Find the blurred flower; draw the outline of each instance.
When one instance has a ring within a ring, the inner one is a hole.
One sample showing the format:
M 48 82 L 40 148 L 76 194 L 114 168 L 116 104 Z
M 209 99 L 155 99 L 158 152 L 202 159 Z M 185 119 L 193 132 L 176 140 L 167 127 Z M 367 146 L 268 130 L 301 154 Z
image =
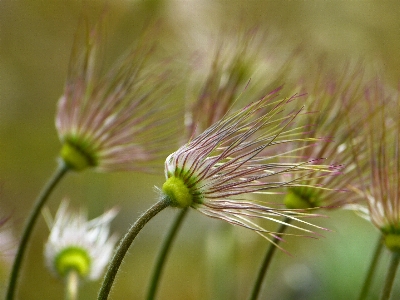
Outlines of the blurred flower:
M 12 231 L 12 229 L 10 226 L 10 217 L 6 216 L 2 216 L 4 217 L 0 217 L 0 261 L 9 267 L 9 266 L 12 262 L 14 258 L 16 248 L 18 244 L 16 240 Z
M 3 208 L 0 214 L 0 283 L 0 290 L 3 291 L 4 289 L 4 280 L 10 277 L 10 272 L 12 264 L 15 258 L 15 254 L 18 246 L 18 242 L 13 231 L 14 223 L 13 225 L 14 220 L 9 213 L 5 213 Z
M 156 63 L 155 47 L 142 41 L 150 38 L 145 35 L 129 53 L 113 66 L 107 74 L 103 75 L 101 71 L 102 58 L 99 53 L 101 43 L 99 26 L 92 29 L 83 39 L 77 34 L 71 55 L 68 75 L 63 96 L 59 99 L 56 121 L 56 125 L 60 139 L 63 144 L 60 156 L 71 169 L 80 170 L 91 166 L 101 171 L 128 170 L 152 171 L 156 165 L 155 160 L 165 156 L 169 145 L 174 141 L 173 135 L 174 131 L 172 124 L 173 119 L 165 104 L 166 96 L 170 89 L 164 82 L 167 77 L 171 75 L 166 69 L 165 62 Z
M 368 219 L 380 230 L 385 240 L 386 247 L 394 251 L 400 251 L 400 159 L 399 155 L 400 143 L 400 100 L 398 92 L 392 92 L 380 82 L 377 80 L 368 86 L 366 93 L 366 97 L 370 112 L 375 112 L 374 119 L 364 124 L 365 130 L 365 137 L 363 141 L 367 146 L 367 155 L 361 155 L 354 151 L 358 166 L 360 179 L 363 183 L 362 189 L 358 190 L 361 195 L 367 204 L 367 209 L 362 209 L 363 207 L 359 206 L 367 219 Z
M 45 246 L 45 257 L 48 268 L 55 274 L 61 277 L 65 277 L 69 271 L 74 271 L 78 273 L 81 278 L 86 278 L 92 280 L 97 280 L 102 274 L 104 269 L 111 258 L 117 239 L 116 235 L 109 236 L 109 230 L 110 223 L 117 213 L 116 209 L 112 209 L 97 218 L 88 221 L 86 214 L 82 212 L 76 213 L 71 213 L 68 209 L 68 202 L 64 200 L 61 204 L 57 212 L 53 226 L 48 240 Z
M 282 144 L 292 143 L 299 138 L 313 142 L 317 140 L 313 138 L 301 137 L 301 129 L 289 127 L 299 112 L 286 115 L 282 115 L 285 106 L 296 97 L 272 102 L 276 95 L 276 91 L 263 99 L 254 102 L 233 114 L 225 117 L 210 127 L 201 134 L 173 153 L 166 159 L 165 166 L 166 181 L 162 188 L 163 194 L 170 199 L 172 206 L 183 208 L 190 206 L 208 216 L 224 220 L 230 223 L 251 229 L 270 240 L 267 235 L 275 236 L 273 232 L 267 231 L 250 219 L 263 219 L 281 223 L 280 217 L 285 216 L 309 225 L 316 226 L 299 219 L 305 213 L 299 210 L 294 210 L 271 208 L 266 206 L 260 202 L 242 199 L 240 195 L 256 193 L 262 194 L 275 193 L 266 191 L 285 186 L 296 186 L 300 179 L 310 178 L 318 171 L 330 172 L 329 166 L 319 165 L 312 161 L 284 163 L 277 163 L 276 159 L 280 154 Z M 281 174 L 296 174 L 290 181 L 280 181 Z M 266 147 L 275 149 L 275 155 L 262 155 Z M 312 231 L 289 224 L 308 233 Z M 258 112 L 263 109 L 267 112 L 259 117 Z
M 217 50 L 213 59 L 210 70 L 204 83 L 194 101 L 190 103 L 191 107 L 187 111 L 185 118 L 186 125 L 189 136 L 196 136 L 210 126 L 222 118 L 234 102 L 238 97 L 240 92 L 244 90 L 245 84 L 249 79 L 248 68 L 248 61 L 246 50 L 246 46 L 239 45 L 240 49 L 235 49 L 235 56 L 228 60 L 225 55 L 221 57 L 222 47 Z
M 189 136 L 196 136 L 213 124 L 221 119 L 237 100 L 246 98 L 257 99 L 261 98 L 275 87 L 281 84 L 281 80 L 292 61 L 287 57 L 283 58 L 271 57 L 272 47 L 266 41 L 271 42 L 269 37 L 256 28 L 245 31 L 235 31 L 232 37 L 223 36 L 218 41 L 218 46 L 208 45 L 205 57 L 197 60 L 206 60 L 201 65 L 198 61 L 195 65 L 195 73 L 206 73 L 199 76 L 203 78 L 194 82 L 193 100 L 189 98 L 189 107 L 184 118 Z M 210 60 L 207 55 L 212 47 L 216 48 Z M 263 44 L 268 44 L 268 49 L 263 49 Z M 197 82 L 203 82 L 199 88 Z M 251 78 L 252 85 L 248 85 Z M 206 68 L 200 66 L 205 64 Z
M 312 177 L 304 186 L 290 187 L 284 201 L 288 208 L 310 208 L 314 207 L 335 208 L 350 205 L 359 197 L 347 188 L 351 185 L 356 186 L 358 178 L 353 153 L 349 146 L 349 142 L 360 151 L 363 146 L 357 138 L 353 138 L 369 117 L 363 101 L 363 87 L 365 83 L 365 75 L 362 66 L 349 64 L 337 71 L 327 71 L 322 61 L 316 77 L 307 75 L 302 84 L 302 90 L 307 93 L 306 105 L 314 111 L 307 113 L 301 121 L 310 129 L 309 136 L 314 137 L 323 137 L 331 142 L 310 145 L 298 140 L 294 148 L 300 151 L 291 152 L 290 160 L 295 155 L 301 158 L 305 157 L 310 158 L 327 158 L 332 164 L 332 170 L 337 171 Z M 341 176 L 336 176 L 339 172 Z M 308 187 L 311 183 L 312 188 Z M 286 160 L 285 156 L 281 157 Z

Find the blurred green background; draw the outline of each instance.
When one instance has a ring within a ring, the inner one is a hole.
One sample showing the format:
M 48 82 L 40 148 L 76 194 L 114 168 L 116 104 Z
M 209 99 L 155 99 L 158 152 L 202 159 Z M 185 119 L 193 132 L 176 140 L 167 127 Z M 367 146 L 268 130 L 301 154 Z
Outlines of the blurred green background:
M 363 59 L 366 64 L 379 65 L 391 83 L 395 85 L 400 77 L 400 2 L 396 1 L 199 1 L 192 0 L 142 1 L 114 0 L 106 4 L 109 13 L 107 27 L 108 38 L 106 58 L 111 62 L 139 36 L 147 24 L 153 20 L 162 20 L 159 30 L 159 38 L 166 52 L 189 58 L 197 51 L 204 53 L 215 50 L 208 43 L 238 25 L 256 26 L 273 34 L 280 44 L 263 45 L 264 49 L 280 52 L 291 51 L 300 44 L 311 57 L 325 53 L 330 57 L 332 65 L 339 65 L 348 59 Z M 1 0 L 0 7 L 0 213 L 13 217 L 7 226 L 12 228 L 17 236 L 37 194 L 55 168 L 60 146 L 54 124 L 56 104 L 63 90 L 74 34 L 80 18 L 84 14 L 94 21 L 105 7 L 103 1 L 45 1 Z M 266 281 L 261 299 L 356 299 L 378 235 L 373 226 L 347 210 L 328 213 L 329 218 L 316 220 L 315 223 L 334 230 L 318 240 L 288 237 L 284 246 L 293 256 L 278 252 Z M 181 231 L 166 268 L 158 299 L 246 299 L 260 262 L 268 243 L 253 233 L 212 220 L 192 210 Z M 121 209 L 112 229 L 122 235 L 140 214 L 155 201 L 157 195 L 152 187 L 163 185 L 163 175 L 145 175 L 133 173 L 99 174 L 89 171 L 77 174 L 69 174 L 52 195 L 48 205 L 53 215 L 64 196 L 68 196 L 75 207 L 87 206 L 90 217 L 95 217 L 111 206 L 118 205 Z M 151 221 L 138 237 L 125 260 L 112 293 L 112 299 L 143 299 L 157 248 L 176 211 L 171 209 L 163 212 Z M 62 299 L 63 283 L 50 275 L 44 266 L 43 247 L 49 232 L 42 218 L 36 226 L 29 251 L 25 260 L 19 286 L 19 299 Z M 100 282 L 81 285 L 81 299 L 95 299 Z M 378 296 L 388 260 L 386 256 L 382 264 L 371 300 Z M 0 290 L 6 286 L 7 265 L 4 261 L 2 268 Z M 183 84 L 177 95 L 185 95 L 187 85 Z M 182 105 L 184 97 L 177 97 L 177 105 Z M 400 293 L 399 279 L 394 292 Z

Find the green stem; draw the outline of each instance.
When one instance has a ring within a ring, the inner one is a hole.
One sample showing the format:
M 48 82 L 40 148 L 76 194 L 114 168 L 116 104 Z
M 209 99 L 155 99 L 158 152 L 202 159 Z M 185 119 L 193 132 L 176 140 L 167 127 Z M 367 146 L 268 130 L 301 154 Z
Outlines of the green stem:
M 382 295 L 380 299 L 383 300 L 388 300 L 390 297 L 394 280 L 396 273 L 400 260 L 400 253 L 396 252 L 392 252 L 392 257 L 388 272 L 386 279 L 386 280 Z
M 252 300 L 256 300 L 258 297 L 261 289 L 262 283 L 269 267 L 271 261 L 275 252 L 277 247 L 273 244 L 279 244 L 280 241 L 281 240 L 275 237 L 273 240 L 273 243 L 270 244 L 268 249 L 264 258 L 264 260 L 259 270 L 257 278 L 253 287 L 253 289 L 251 295 L 249 299 Z M 291 218 L 285 217 L 277 232 L 278 237 L 282 233 L 284 233 L 287 228 L 287 224 L 291 222 Z
M 79 274 L 75 270 L 71 270 L 68 274 L 66 280 L 67 280 L 66 285 L 66 294 L 65 299 L 68 300 L 77 300 L 78 298 L 79 277 Z
M 168 254 L 174 239 L 176 236 L 184 218 L 188 211 L 187 207 L 186 209 L 182 209 L 176 217 L 173 223 L 171 228 L 170 228 L 161 248 L 161 250 L 158 256 L 153 272 L 147 298 L 149 300 L 154 300 L 157 290 L 160 277 Z
M 376 245 L 374 255 L 371 262 L 368 272 L 361 291 L 360 295 L 358 299 L 361 300 L 365 300 L 368 295 L 369 289 L 371 287 L 373 276 L 376 270 L 378 263 L 380 257 L 383 249 L 383 240 L 382 236 L 380 236 Z
M 113 284 L 115 278 L 122 261 L 126 254 L 130 246 L 134 240 L 137 235 L 147 222 L 148 222 L 156 215 L 171 204 L 169 197 L 164 197 L 156 203 L 140 216 L 136 221 L 130 228 L 120 242 L 109 265 L 101 287 L 98 296 L 98 300 L 105 300 L 107 299 Z
M 6 297 L 7 300 L 11 300 L 14 299 L 17 282 L 22 262 L 27 245 L 29 239 L 42 208 L 51 193 L 55 187 L 58 183 L 63 177 L 69 169 L 68 166 L 61 162 L 57 170 L 52 176 L 41 192 L 36 200 L 33 208 L 31 211 L 26 224 L 23 231 L 20 243 L 18 247 L 17 251 L 12 268 L 7 292 Z

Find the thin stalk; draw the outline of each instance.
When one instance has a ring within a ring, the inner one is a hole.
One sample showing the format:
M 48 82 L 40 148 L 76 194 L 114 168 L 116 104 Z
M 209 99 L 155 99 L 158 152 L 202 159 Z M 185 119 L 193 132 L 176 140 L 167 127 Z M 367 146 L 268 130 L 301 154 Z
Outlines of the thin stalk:
M 373 276 L 376 270 L 378 263 L 380 257 L 383 249 L 383 239 L 381 235 L 380 236 L 376 245 L 374 254 L 366 277 L 359 297 L 358 299 L 361 300 L 365 300 L 368 295 L 369 289 L 371 287 Z
M 67 165 L 61 162 L 57 169 L 43 189 L 37 198 L 26 223 L 23 231 L 20 243 L 18 247 L 17 251 L 12 268 L 7 292 L 6 297 L 7 300 L 13 300 L 15 295 L 16 286 L 24 255 L 30 237 L 38 217 L 44 204 L 45 204 L 49 196 L 55 187 L 63 177 L 69 169 Z
M 75 270 L 71 270 L 68 274 L 66 280 L 66 292 L 65 299 L 68 300 L 77 300 L 78 298 L 79 277 L 79 275 Z
M 120 242 L 109 265 L 101 287 L 98 296 L 98 300 L 105 300 L 107 299 L 113 284 L 115 278 L 122 261 L 126 254 L 130 246 L 139 232 L 145 225 L 148 222 L 156 215 L 171 204 L 169 197 L 164 197 L 161 199 L 140 216 L 136 221 L 130 228 Z
M 396 252 L 392 252 L 392 256 L 388 272 L 386 279 L 385 285 L 382 293 L 381 300 L 388 300 L 390 297 L 394 280 L 397 270 L 400 260 L 400 253 Z
M 259 270 L 257 278 L 253 287 L 253 289 L 251 295 L 249 299 L 251 300 L 255 300 L 258 298 L 264 278 L 268 270 L 270 263 L 271 262 L 277 247 L 273 244 L 279 244 L 280 241 L 281 240 L 275 237 L 273 240 L 273 243 L 270 244 L 268 249 L 265 255 L 264 260 Z M 291 218 L 285 217 L 277 232 L 277 236 L 281 235 L 280 234 L 285 232 L 287 228 L 287 224 L 291 222 Z
M 148 291 L 147 300 L 153 300 L 155 297 L 157 291 L 159 280 L 165 264 L 166 258 L 168 254 L 172 244 L 176 236 L 184 218 L 187 215 L 188 209 L 186 208 L 182 209 L 176 217 L 164 240 L 163 244 L 160 251 L 152 274 L 150 286 Z

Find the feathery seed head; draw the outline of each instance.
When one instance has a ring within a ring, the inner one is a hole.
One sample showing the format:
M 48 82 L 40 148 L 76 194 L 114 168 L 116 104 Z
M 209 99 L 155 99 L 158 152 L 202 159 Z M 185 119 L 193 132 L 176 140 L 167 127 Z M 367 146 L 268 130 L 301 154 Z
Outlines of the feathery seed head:
M 195 80 L 193 96 L 189 103 L 189 107 L 185 115 L 185 123 L 189 138 L 196 136 L 222 118 L 235 104 L 248 97 L 258 100 L 274 88 L 282 84 L 281 79 L 286 72 L 291 61 L 288 57 L 278 57 L 277 52 L 283 53 L 271 46 L 277 44 L 275 40 L 271 40 L 271 35 L 263 33 L 259 28 L 251 28 L 247 30 L 241 28 L 228 35 L 217 39 L 217 45 L 211 45 L 207 46 L 206 63 L 206 72 L 200 72 L 203 78 L 200 80 L 201 84 L 197 84 L 198 80 Z M 213 56 L 207 59 L 210 48 L 215 48 Z M 204 69 L 197 64 L 195 72 Z M 269 41 L 267 49 L 262 48 Z M 248 84 L 251 80 L 252 85 Z
M 187 111 L 185 117 L 186 129 L 189 136 L 196 136 L 210 126 L 222 118 L 230 108 L 241 92 L 244 88 L 249 76 L 250 60 L 248 52 L 248 43 L 247 39 L 245 43 L 238 41 L 234 48 L 229 51 L 225 51 L 223 43 L 218 47 L 211 63 L 210 69 L 207 74 L 202 85 L 194 98 L 190 103 L 190 107 Z M 234 53 L 233 57 L 229 53 Z
M 373 119 L 364 124 L 364 133 L 362 142 L 367 145 L 366 154 L 354 151 L 360 181 L 364 183 L 359 193 L 367 203 L 368 210 L 366 211 L 361 207 L 361 211 L 367 212 L 365 216 L 382 232 L 386 246 L 393 251 L 400 252 L 400 159 L 399 155 L 400 143 L 400 100 L 398 91 L 394 92 L 377 79 L 366 87 L 366 102 L 370 112 L 373 113 Z
M 258 202 L 243 199 L 242 195 L 257 193 L 264 194 L 271 190 L 286 186 L 296 186 L 299 180 L 312 176 L 317 172 L 329 171 L 329 166 L 318 165 L 315 161 L 295 161 L 283 163 L 277 162 L 282 144 L 289 144 L 300 137 L 302 133 L 296 132 L 291 126 L 298 113 L 284 114 L 284 109 L 293 99 L 276 100 L 276 90 L 266 97 L 250 104 L 236 112 L 224 117 L 206 130 L 173 153 L 166 158 L 165 167 L 166 181 L 163 186 L 162 191 L 176 207 L 192 207 L 206 215 L 254 230 L 268 239 L 265 235 L 275 235 L 256 224 L 252 219 L 262 219 L 280 222 L 281 216 L 289 216 L 297 221 L 305 213 L 295 210 L 270 208 Z M 281 181 L 285 174 L 293 175 L 290 180 Z M 262 109 L 265 113 L 259 114 Z M 313 138 L 309 141 L 315 142 Z M 266 154 L 273 152 L 273 155 Z M 306 229 L 301 230 L 312 232 Z
M 312 126 L 309 133 L 309 137 L 322 137 L 327 142 L 312 144 L 299 140 L 293 148 L 300 150 L 290 154 L 300 157 L 323 157 L 332 162 L 330 171 L 313 177 L 302 187 L 290 188 L 285 203 L 291 208 L 317 207 L 332 208 L 345 207 L 357 200 L 357 196 L 347 187 L 351 184 L 358 185 L 357 172 L 351 149 L 357 148 L 359 152 L 363 146 L 354 136 L 356 136 L 369 114 L 362 104 L 363 92 L 362 86 L 366 81 L 363 69 L 358 65 L 354 66 L 350 64 L 338 71 L 327 70 L 322 62 L 317 77 L 303 81 L 301 89 L 307 92 L 306 104 L 314 111 L 306 114 L 300 121 L 303 126 Z M 284 162 L 289 158 L 282 156 Z M 294 157 L 290 155 L 289 160 Z
M 100 66 L 102 62 L 99 53 L 102 44 L 99 27 L 94 27 L 83 39 L 77 34 L 71 56 L 68 76 L 63 96 L 59 100 L 56 119 L 56 125 L 60 139 L 62 143 L 61 157 L 68 166 L 75 170 L 81 170 L 91 167 L 101 171 L 128 170 L 141 171 L 152 171 L 158 165 L 156 161 L 165 155 L 168 146 L 174 142 L 174 133 L 170 109 L 165 104 L 165 100 L 170 89 L 165 83 L 166 76 L 172 76 L 167 67 L 165 62 L 156 57 L 156 48 L 151 43 L 145 42 L 146 36 L 134 46 L 130 52 L 117 62 L 113 66 L 106 74 L 102 74 Z

